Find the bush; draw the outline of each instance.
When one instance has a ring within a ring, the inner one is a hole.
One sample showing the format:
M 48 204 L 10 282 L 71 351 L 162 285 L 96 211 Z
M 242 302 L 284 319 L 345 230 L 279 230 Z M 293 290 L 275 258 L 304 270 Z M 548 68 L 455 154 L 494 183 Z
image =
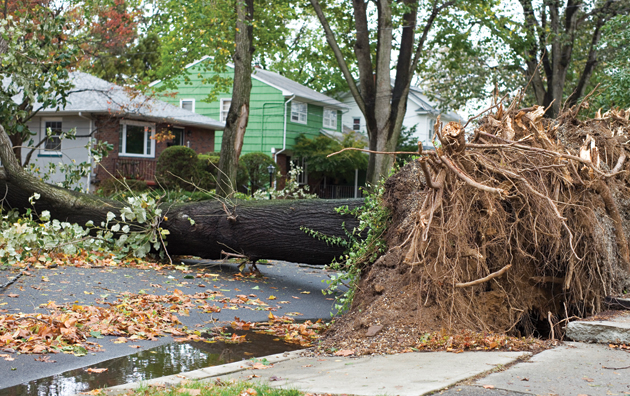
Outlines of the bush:
M 143 192 L 149 189 L 145 181 L 141 180 L 129 179 L 125 179 L 109 178 L 100 182 L 99 186 L 98 193 L 103 196 L 108 197 L 114 194 L 131 191 L 134 192 Z
M 237 176 L 237 182 L 239 186 L 246 183 L 249 187 L 249 191 L 251 194 L 268 185 L 269 177 L 268 166 L 273 165 L 277 172 L 277 166 L 267 154 L 259 152 L 245 154 L 239 158 L 239 168 L 240 176 Z M 241 164 L 244 169 L 241 171 Z
M 198 157 L 194 150 L 183 146 L 173 146 L 164 150 L 159 156 L 156 167 L 156 179 L 160 185 L 168 189 L 180 188 L 188 191 L 192 191 L 197 187 L 206 190 L 214 188 L 214 178 L 209 169 L 209 163 Z

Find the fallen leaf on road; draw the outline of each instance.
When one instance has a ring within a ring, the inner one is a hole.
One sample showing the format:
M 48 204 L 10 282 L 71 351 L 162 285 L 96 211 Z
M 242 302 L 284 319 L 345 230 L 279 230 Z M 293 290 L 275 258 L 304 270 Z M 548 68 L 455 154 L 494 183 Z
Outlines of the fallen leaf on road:
M 276 300 L 277 298 L 278 297 L 272 295 L 267 298 L 270 300 Z
M 354 354 L 356 352 L 353 350 L 340 350 L 336 352 L 335 351 L 334 355 L 339 356 L 349 356 Z
M 525 377 L 520 380 L 522 381 L 529 381 L 529 378 Z
M 131 348 L 135 348 L 138 349 L 142 347 L 139 345 L 130 345 Z
M 107 371 L 109 369 L 107 368 L 89 368 L 85 370 L 90 373 L 102 373 Z
M 12 293 L 7 295 L 7 296 L 11 298 L 17 298 L 20 296 L 17 294 Z
M 56 361 L 55 360 L 51 360 L 50 356 L 46 355 L 44 355 L 42 356 L 33 360 L 38 361 L 46 363 L 56 363 Z
M 594 379 L 586 377 L 583 377 L 584 380 L 588 382 L 593 382 L 594 380 Z
M 277 381 L 281 380 L 281 378 L 276 376 L 271 376 L 269 379 L 269 381 Z
M 302 291 L 301 294 L 310 294 L 310 291 Z
M 260 378 L 260 375 L 252 374 L 248 376 L 247 379 Z
M 264 364 L 260 362 L 255 362 L 251 367 L 252 369 L 256 369 L 261 370 L 267 369 L 271 367 L 271 365 L 264 365 Z
M 488 389 L 493 389 L 496 388 L 492 385 L 483 385 L 483 388 Z
M 291 313 L 287 313 L 286 316 L 301 316 L 304 315 L 298 312 L 289 312 Z

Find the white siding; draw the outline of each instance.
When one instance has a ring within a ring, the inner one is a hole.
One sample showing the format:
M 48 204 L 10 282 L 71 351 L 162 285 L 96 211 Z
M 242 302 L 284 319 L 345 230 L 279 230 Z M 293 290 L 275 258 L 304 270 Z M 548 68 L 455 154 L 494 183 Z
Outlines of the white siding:
M 410 129 L 416 125 L 416 132 L 413 136 L 424 143 L 422 144 L 426 146 L 431 146 L 432 126 L 437 116 L 437 113 L 434 114 L 422 111 L 423 112 L 417 112 L 424 109 L 410 97 L 407 104 L 407 109 L 405 117 L 403 121 L 403 126 Z M 350 109 L 342 114 L 342 122 L 344 127 L 351 129 L 353 128 L 353 122 L 354 118 L 360 118 L 360 132 L 367 136 L 367 130 L 364 117 L 354 99 L 350 93 L 344 93 L 340 100 Z M 442 122 L 456 121 L 460 121 L 460 117 L 453 113 L 441 114 L 441 118 Z M 433 105 L 423 94 L 422 99 Z
M 76 164 L 86 161 L 88 161 L 88 150 L 86 149 L 89 139 L 88 137 L 77 137 L 75 140 L 65 139 L 61 141 L 61 153 L 56 152 L 52 153 L 45 150 L 43 144 L 32 153 L 30 163 L 36 165 L 42 173 L 45 173 L 49 163 L 60 164 L 72 164 L 74 159 Z M 76 136 L 89 135 L 90 131 L 90 121 L 86 119 L 76 116 L 58 116 L 53 115 L 49 116 L 34 117 L 28 124 L 30 131 L 36 134 L 32 137 L 33 141 L 33 146 L 37 145 L 46 135 L 43 121 L 47 119 L 62 120 L 62 131 L 68 131 L 73 128 L 76 128 Z M 64 180 L 64 176 L 60 174 L 52 174 L 49 182 L 54 183 L 59 182 Z M 80 182 L 82 190 L 87 189 L 87 178 L 83 177 Z M 30 150 L 29 148 L 22 148 L 22 161 L 24 161 Z M 26 146 L 29 142 L 24 142 Z

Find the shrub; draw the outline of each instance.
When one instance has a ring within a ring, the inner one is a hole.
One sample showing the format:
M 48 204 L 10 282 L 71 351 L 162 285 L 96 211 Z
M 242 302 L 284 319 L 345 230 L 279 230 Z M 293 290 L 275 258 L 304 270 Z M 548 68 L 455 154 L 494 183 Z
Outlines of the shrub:
M 141 180 L 129 179 L 125 179 L 109 178 L 100 182 L 98 193 L 103 196 L 107 197 L 117 193 L 126 192 L 130 190 L 133 192 L 143 192 L 149 189 L 145 181 Z
M 214 184 L 214 179 L 208 171 L 205 162 L 200 160 L 194 150 L 183 146 L 173 146 L 164 150 L 159 157 L 156 166 L 156 179 L 160 185 L 167 189 L 180 188 L 189 191 L 195 190 L 195 186 L 204 189 L 212 189 Z
M 249 187 L 249 192 L 252 194 L 267 185 L 269 179 L 268 166 L 273 165 L 277 172 L 277 166 L 267 154 L 260 152 L 255 152 L 242 155 L 239 160 L 239 170 L 241 173 L 240 177 L 237 176 L 237 181 L 238 185 L 247 183 Z M 241 171 L 241 163 L 244 169 Z

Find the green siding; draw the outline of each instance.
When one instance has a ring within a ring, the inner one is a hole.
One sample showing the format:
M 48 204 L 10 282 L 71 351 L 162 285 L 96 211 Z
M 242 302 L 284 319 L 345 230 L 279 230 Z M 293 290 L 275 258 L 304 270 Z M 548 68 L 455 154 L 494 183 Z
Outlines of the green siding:
M 284 98 L 281 91 L 253 78 L 250 100 L 250 115 L 244 139 L 242 153 L 261 152 L 271 155 L 271 148 L 274 147 L 278 151 L 282 149 L 283 143 L 285 102 L 289 98 Z M 201 80 L 210 76 L 212 72 L 204 72 L 195 66 L 190 71 L 190 84 L 179 84 L 176 96 L 163 96 L 163 100 L 179 107 L 181 99 L 195 99 L 195 112 L 220 121 L 220 108 L 222 99 L 231 99 L 231 91 L 219 94 L 216 100 L 208 103 L 204 102 L 210 90 L 210 86 L 202 84 Z M 307 124 L 293 123 L 290 118 L 291 110 L 290 102 L 287 106 L 286 122 L 287 130 L 287 147 L 288 155 L 295 142 L 296 137 L 302 133 L 310 137 L 315 137 L 323 127 L 323 106 L 308 104 Z M 220 151 L 223 131 L 215 131 L 215 151 Z M 341 131 L 341 111 L 337 111 L 337 131 Z M 229 68 L 227 73 L 221 73 L 221 77 L 233 77 L 233 71 Z

